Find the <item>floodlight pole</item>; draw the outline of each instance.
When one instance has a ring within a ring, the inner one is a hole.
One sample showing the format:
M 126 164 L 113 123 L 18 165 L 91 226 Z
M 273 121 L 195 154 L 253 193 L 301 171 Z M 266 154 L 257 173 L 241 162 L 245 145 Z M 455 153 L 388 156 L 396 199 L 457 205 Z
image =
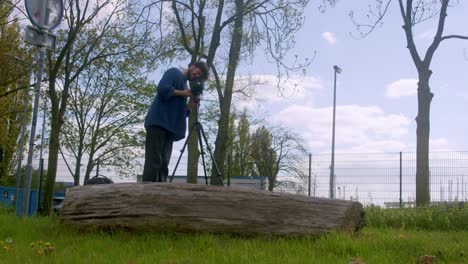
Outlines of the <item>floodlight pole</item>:
M 337 74 L 341 73 L 342 70 L 337 66 L 335 65 L 333 66 L 334 72 L 334 83 L 333 104 L 333 111 L 332 132 L 332 148 L 331 159 L 330 174 L 330 178 L 329 197 L 332 199 L 336 198 L 335 197 L 335 171 L 334 173 L 335 165 L 335 130 L 336 108 L 336 92 Z
M 43 44 L 40 48 L 39 58 L 38 65 L 38 72 L 37 74 L 34 99 L 33 112 L 29 142 L 28 157 L 25 174 L 23 187 L 22 204 L 21 211 L 19 215 L 20 217 L 24 216 L 28 216 L 29 209 L 30 203 L 30 195 L 32 172 L 32 163 L 34 152 L 34 145 L 38 112 L 38 108 L 40 96 L 40 91 L 42 80 L 46 49 L 44 45 L 45 45 L 47 38 L 47 34 L 48 28 L 47 24 L 49 12 L 50 12 L 48 4 L 50 0 L 42 0 L 41 5 L 40 14 L 40 29 L 42 33 L 43 39 Z

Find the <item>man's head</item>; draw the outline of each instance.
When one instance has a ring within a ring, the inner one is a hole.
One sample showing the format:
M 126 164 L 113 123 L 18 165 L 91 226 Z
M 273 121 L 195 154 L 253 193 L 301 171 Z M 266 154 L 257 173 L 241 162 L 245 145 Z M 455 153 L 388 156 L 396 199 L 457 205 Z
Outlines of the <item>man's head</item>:
M 195 79 L 200 78 L 205 81 L 208 79 L 209 75 L 209 69 L 206 63 L 202 61 L 199 61 L 189 64 L 189 67 L 187 71 L 187 75 L 186 78 L 190 81 L 194 80 Z

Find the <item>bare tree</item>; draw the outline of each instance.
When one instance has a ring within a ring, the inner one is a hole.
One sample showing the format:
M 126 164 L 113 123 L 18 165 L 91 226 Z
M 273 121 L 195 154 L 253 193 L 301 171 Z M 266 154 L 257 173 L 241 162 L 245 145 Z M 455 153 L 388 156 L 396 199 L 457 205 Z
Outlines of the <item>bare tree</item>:
M 191 62 L 201 59 L 205 59 L 213 74 L 213 86 L 219 102 L 219 110 L 218 129 L 215 141 L 215 148 L 214 157 L 222 172 L 225 164 L 228 138 L 229 121 L 234 83 L 237 69 L 242 60 L 250 58 L 257 47 L 263 46 L 265 52 L 272 62 L 276 63 L 280 76 L 284 78 L 292 71 L 303 69 L 310 62 L 301 63 L 297 61 L 286 65 L 285 60 L 288 52 L 294 45 L 294 35 L 303 23 L 302 13 L 309 0 L 280 1 L 270 1 L 238 0 L 224 1 L 190 0 L 184 1 L 168 0 L 152 1 L 148 8 L 158 6 L 160 14 L 171 9 L 172 13 L 166 21 L 170 26 L 165 27 L 173 30 L 173 34 L 175 41 L 190 57 Z M 198 157 L 196 136 L 189 144 L 189 179 L 196 179 Z M 212 184 L 220 184 L 217 177 L 212 177 Z M 216 172 L 213 168 L 212 173 Z
M 448 14 L 447 12 L 448 8 L 458 5 L 458 1 L 440 0 L 376 0 L 376 5 L 369 7 L 368 23 L 359 23 L 355 21 L 353 11 L 349 14 L 356 25 L 361 37 L 365 37 L 382 24 L 383 19 L 387 13 L 392 2 L 397 2 L 403 22 L 403 27 L 409 52 L 418 73 L 418 113 L 416 119 L 417 127 L 416 131 L 417 135 L 417 147 L 416 151 L 417 155 L 416 182 L 416 203 L 419 205 L 429 204 L 430 200 L 429 183 L 430 185 L 429 160 L 430 111 L 430 106 L 434 95 L 431 91 L 430 86 L 430 78 L 432 74 L 431 65 L 435 53 L 443 41 L 453 39 L 468 40 L 468 36 L 460 35 L 445 35 L 444 30 Z M 437 29 L 432 42 L 424 53 L 418 50 L 414 37 L 414 29 L 417 24 L 432 19 L 437 19 Z

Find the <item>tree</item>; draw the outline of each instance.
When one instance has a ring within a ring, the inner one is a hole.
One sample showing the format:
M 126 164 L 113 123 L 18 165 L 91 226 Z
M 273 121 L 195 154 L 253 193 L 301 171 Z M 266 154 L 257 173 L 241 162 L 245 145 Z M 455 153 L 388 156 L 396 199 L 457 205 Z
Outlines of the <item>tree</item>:
M 70 106 L 67 111 L 62 133 L 62 141 L 67 153 L 72 155 L 61 154 L 65 157 L 69 155 L 74 162 L 74 168 L 67 162 L 68 158 L 64 158 L 70 171 L 74 178 L 74 186 L 79 185 L 83 160 L 87 159 L 85 166 L 84 184 L 87 184 L 93 170 L 98 165 L 102 167 L 110 167 L 121 176 L 128 175 L 135 175 L 134 169 L 138 163 L 134 156 L 139 156 L 143 145 L 143 138 L 144 132 L 137 128 L 143 123 L 143 119 L 156 89 L 154 85 L 146 82 L 146 77 L 141 72 L 146 60 L 145 54 L 139 54 L 134 51 L 127 54 L 121 54 L 96 61 L 83 70 L 71 91 L 69 101 Z
M 252 149 L 250 154 L 253 160 L 255 166 L 255 170 L 257 175 L 268 179 L 268 190 L 272 192 L 276 184 L 276 168 L 274 167 L 276 158 L 276 154 L 272 148 L 272 141 L 271 134 L 269 130 L 263 126 L 261 126 L 255 130 L 255 131 L 252 135 Z
M 17 141 L 20 135 L 20 130 L 24 114 L 24 110 L 28 105 L 27 99 L 29 95 L 29 89 L 30 68 L 29 61 L 31 60 L 26 50 L 22 45 L 22 37 L 18 22 L 11 18 L 13 9 L 10 2 L 0 1 L 0 63 L 3 67 L 0 67 L 0 179 L 5 179 L 5 177 L 10 175 L 10 172 L 18 146 Z
M 174 16 L 168 20 L 169 28 L 174 28 L 173 38 L 177 40 L 177 44 L 189 55 L 191 62 L 204 58 L 210 67 L 214 77 L 213 85 L 219 102 L 219 110 L 218 129 L 215 141 L 214 159 L 223 172 L 226 158 L 230 115 L 233 90 L 236 73 L 240 61 L 251 57 L 256 48 L 263 44 L 266 53 L 278 67 L 279 75 L 283 77 L 293 70 L 303 69 L 304 64 L 298 64 L 288 65 L 284 63 L 287 53 L 294 44 L 293 36 L 302 25 L 303 21 L 302 12 L 309 0 L 284 1 L 280 0 L 270 1 L 237 0 L 233 1 L 217 1 L 195 0 L 186 1 L 163 0 L 152 2 L 152 6 L 159 4 L 160 12 L 167 9 L 166 3 L 170 3 Z M 189 144 L 189 179 L 192 174 L 197 172 L 198 155 L 196 137 Z M 217 175 L 212 175 L 217 172 L 212 168 L 211 184 L 220 184 Z
M 252 145 L 250 134 L 250 123 L 247 114 L 247 109 L 244 109 L 239 118 L 237 127 L 233 127 L 232 131 L 236 131 L 235 139 L 233 145 L 233 151 L 232 155 L 233 159 L 232 168 L 232 175 L 245 176 L 251 176 L 254 174 L 253 167 L 253 162 L 250 155 L 251 151 Z
M 468 36 L 458 35 L 445 35 L 444 31 L 447 15 L 447 11 L 450 6 L 451 0 L 445 0 L 435 1 L 433 0 L 398 0 L 397 4 L 403 21 L 403 28 L 409 52 L 418 73 L 418 111 L 416 119 L 417 129 L 416 128 L 417 139 L 416 156 L 417 154 L 416 179 L 416 202 L 418 206 L 430 203 L 429 180 L 430 176 L 429 165 L 429 147 L 430 125 L 430 106 L 434 95 L 431 91 L 430 86 L 430 79 L 432 74 L 431 65 L 434 55 L 442 42 L 451 39 L 459 39 L 468 40 Z M 421 22 L 426 21 L 433 18 L 437 18 L 437 29 L 432 42 L 425 53 L 420 52 L 417 47 L 414 37 L 414 27 Z M 377 2 L 375 9 L 371 11 L 372 16 L 367 16 L 372 19 L 369 24 L 360 24 L 355 22 L 363 38 L 371 33 L 382 21 L 388 10 L 392 0 L 376 0 Z M 354 14 L 351 12 L 351 17 L 354 22 Z
M 279 172 L 283 172 L 288 177 L 287 181 L 290 181 L 294 178 L 302 176 L 301 169 L 306 152 L 304 147 L 302 138 L 298 135 L 282 127 L 275 127 L 270 130 L 263 126 L 255 131 L 252 136 L 252 146 L 251 155 L 254 161 L 255 167 L 259 176 L 266 176 L 268 180 L 268 190 L 271 191 L 278 185 L 278 176 Z
M 67 109 L 70 90 L 82 71 L 96 61 L 120 54 L 124 54 L 141 46 L 146 47 L 147 51 L 158 49 L 160 42 L 150 39 L 150 33 L 156 25 L 140 25 L 141 13 L 135 11 L 136 6 L 124 0 L 113 1 L 109 0 L 104 1 L 88 0 L 84 1 L 68 0 L 65 4 L 64 18 L 66 23 L 66 28 L 58 32 L 58 53 L 48 55 L 48 77 L 49 81 L 48 92 L 51 104 L 51 128 L 49 141 L 48 172 L 45 187 L 43 206 L 45 215 L 51 213 L 53 189 L 57 171 L 57 163 L 60 145 L 60 136 L 64 122 L 64 116 Z M 77 39 L 85 32 L 93 32 L 85 35 L 89 38 L 85 42 L 78 42 Z M 116 32 L 127 32 L 123 37 L 117 37 Z M 60 81 L 61 87 L 56 84 Z

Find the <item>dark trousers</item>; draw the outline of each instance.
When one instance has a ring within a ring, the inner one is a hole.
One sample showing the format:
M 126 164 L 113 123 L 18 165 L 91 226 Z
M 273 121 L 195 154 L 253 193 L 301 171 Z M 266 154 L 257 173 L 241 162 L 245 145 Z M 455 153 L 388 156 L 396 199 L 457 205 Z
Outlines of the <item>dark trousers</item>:
M 164 129 L 157 126 L 150 126 L 146 128 L 146 129 L 145 160 L 142 182 L 165 182 L 167 178 L 168 174 L 168 167 L 171 156 L 172 151 L 173 139 L 171 133 Z

